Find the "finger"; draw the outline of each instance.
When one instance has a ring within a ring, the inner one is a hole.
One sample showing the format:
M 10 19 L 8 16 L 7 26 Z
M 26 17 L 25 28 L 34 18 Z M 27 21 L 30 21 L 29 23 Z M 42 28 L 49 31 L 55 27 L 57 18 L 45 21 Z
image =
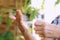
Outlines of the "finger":
M 45 37 L 45 35 L 43 34 L 39 34 L 40 37 Z
M 40 31 L 44 30 L 44 27 L 38 27 L 38 26 L 33 29 L 36 31 Z
M 46 23 L 42 22 L 35 22 L 34 25 L 37 26 L 44 25 Z
M 34 33 L 41 35 L 45 34 L 44 33 L 44 31 L 37 31 Z
M 19 28 L 19 29 L 22 33 L 25 32 L 26 29 L 24 23 L 21 21 L 23 21 L 22 17 L 23 19 L 22 15 L 23 17 L 21 10 L 17 10 L 16 13 L 16 17 L 17 25 Z
M 40 25 L 42 25 L 42 23 L 36 22 L 34 24 L 35 26 Z
M 17 22 L 21 22 L 23 17 L 22 18 L 22 14 L 21 10 L 17 10 L 16 13 L 16 18 Z
M 40 25 L 38 26 L 42 25 L 45 25 L 47 23 L 43 22 L 35 22 L 34 24 L 35 26 Z
M 36 29 L 39 30 L 44 30 L 45 26 L 45 23 L 41 22 L 43 23 L 40 23 L 36 22 L 35 25 L 35 31 Z
M 13 20 L 16 20 L 16 17 L 12 15 L 10 15 L 9 18 Z

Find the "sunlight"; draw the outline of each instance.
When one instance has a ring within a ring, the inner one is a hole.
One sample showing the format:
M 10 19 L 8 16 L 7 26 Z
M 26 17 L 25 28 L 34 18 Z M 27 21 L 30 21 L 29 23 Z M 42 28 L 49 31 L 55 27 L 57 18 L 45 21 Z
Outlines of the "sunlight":
M 60 4 L 55 7 L 54 7 L 56 0 L 45 0 L 44 8 L 43 12 L 41 9 L 40 12 L 41 13 L 43 14 L 44 12 L 45 17 L 45 21 L 49 23 L 51 23 L 51 22 L 56 16 L 60 14 L 60 5 L 59 7 Z M 31 6 L 35 8 L 40 8 L 42 4 L 42 0 L 32 0 L 31 2 Z
M 55 7 L 54 7 L 56 0 L 45 0 L 44 9 L 45 10 L 41 10 L 41 8 L 39 12 L 40 14 L 44 14 L 45 18 L 44 19 L 45 22 L 50 23 L 51 23 L 54 18 L 58 15 L 60 15 L 60 4 L 59 4 Z M 31 6 L 35 8 L 40 8 L 42 4 L 42 0 L 32 0 L 32 2 Z M 38 38 L 38 37 L 37 36 L 37 38 Z
M 35 8 L 40 8 L 41 4 L 42 4 L 42 0 L 31 0 L 31 6 Z

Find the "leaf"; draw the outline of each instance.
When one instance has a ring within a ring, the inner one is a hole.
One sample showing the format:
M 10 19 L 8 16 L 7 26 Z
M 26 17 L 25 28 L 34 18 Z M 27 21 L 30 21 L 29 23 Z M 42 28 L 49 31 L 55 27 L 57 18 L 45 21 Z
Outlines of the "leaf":
M 4 40 L 4 38 L 2 34 L 0 34 L 0 40 Z
M 38 12 L 38 10 L 36 9 L 34 9 L 30 11 L 30 21 L 33 20 Z
M 26 0 L 26 5 L 29 5 L 31 2 L 31 0 Z
M 2 22 L 2 15 L 0 15 L 0 25 Z
M 60 0 L 58 0 L 54 3 L 57 4 L 59 4 L 60 2 Z
M 10 31 L 6 31 L 4 35 L 4 39 L 7 40 L 14 40 L 14 34 Z
M 7 25 L 9 28 L 12 24 L 12 20 L 8 17 L 7 16 L 6 23 L 7 21 Z
M 24 14 L 25 13 L 26 14 L 30 6 L 29 6 L 31 2 L 31 0 L 25 0 L 25 5 L 21 8 Z
M 22 10 L 24 14 L 29 14 L 30 15 L 28 19 L 30 20 L 30 21 L 34 19 L 38 11 L 37 12 L 37 7 L 36 9 L 31 7 L 30 5 L 31 1 L 32 0 L 26 0 L 25 3 L 24 7 L 22 7 Z M 44 4 L 44 3 L 43 2 L 43 4 Z

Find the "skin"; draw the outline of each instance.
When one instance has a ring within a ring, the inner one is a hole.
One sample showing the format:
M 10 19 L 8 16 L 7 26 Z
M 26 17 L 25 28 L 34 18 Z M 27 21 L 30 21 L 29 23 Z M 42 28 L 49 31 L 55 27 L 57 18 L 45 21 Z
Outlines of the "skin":
M 35 22 L 34 26 L 35 24 L 35 28 L 33 29 L 35 29 L 35 33 L 38 34 L 39 34 L 40 37 L 45 37 L 44 32 L 45 28 L 44 30 L 46 24 L 44 23 L 46 22 Z
M 24 27 L 26 26 L 24 26 L 22 21 L 23 21 L 22 17 L 22 13 L 21 10 L 17 10 L 16 13 L 16 17 L 15 17 L 12 15 L 9 16 L 14 22 L 15 20 L 18 27 L 24 36 L 25 40 L 35 40 L 33 36 L 31 34 L 27 28 Z
M 35 29 L 36 33 L 40 35 L 41 37 L 41 35 L 45 37 L 54 38 L 60 38 L 60 26 L 54 24 L 50 24 L 43 22 L 38 23 L 40 22 L 36 22 L 35 25 L 36 26 Z
M 54 37 L 57 37 L 58 38 L 60 37 L 60 32 L 59 29 L 60 29 L 60 26 L 54 25 L 54 24 L 49 24 L 45 22 L 41 22 L 39 23 L 39 22 L 36 22 L 34 24 L 35 25 L 35 28 L 34 27 L 36 33 L 40 36 L 42 37 L 53 37 L 54 38 Z M 16 17 L 13 16 L 13 15 L 11 15 L 9 16 L 13 21 L 16 21 L 16 23 L 21 32 L 20 30 L 25 38 L 25 40 L 35 40 L 34 37 L 31 34 L 28 29 L 25 28 L 25 25 L 24 26 L 22 21 L 23 21 L 22 14 L 21 10 L 18 10 L 16 11 Z M 51 27 L 53 30 L 51 30 Z M 50 29 L 48 29 L 49 27 Z M 58 29 L 56 30 L 56 29 Z M 52 27 L 53 27 L 53 28 Z M 58 32 L 59 31 L 59 32 Z M 58 33 L 59 33 L 59 34 Z M 56 34 L 56 35 L 55 34 Z

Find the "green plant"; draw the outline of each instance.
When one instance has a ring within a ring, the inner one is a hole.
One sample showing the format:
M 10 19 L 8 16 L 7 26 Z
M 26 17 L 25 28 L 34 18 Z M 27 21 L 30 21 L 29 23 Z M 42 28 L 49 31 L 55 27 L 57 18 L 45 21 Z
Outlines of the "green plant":
M 22 8 L 23 13 L 26 14 L 27 14 L 28 18 L 30 21 L 34 19 L 38 11 L 38 9 L 36 8 L 34 8 L 30 6 L 31 2 L 31 0 L 26 0 L 25 3 L 25 4 Z
M 12 21 L 8 16 L 6 20 L 7 24 L 7 27 L 10 27 L 12 25 Z
M 31 4 L 31 0 L 26 0 L 25 3 L 25 5 L 26 7 L 30 5 Z
M 2 34 L 0 32 L 0 40 L 4 40 L 4 38 Z
M 14 34 L 10 31 L 6 31 L 4 34 L 4 40 L 14 40 Z
M 28 10 L 27 8 L 27 12 L 29 19 L 29 20 L 33 20 L 35 17 L 38 11 L 38 9 L 33 8 L 29 8 Z
M 6 31 L 6 32 L 2 34 L 1 32 L 0 35 L 0 40 L 14 40 L 15 39 L 15 35 L 10 31 Z
M 0 25 L 2 22 L 2 15 L 0 15 Z
M 30 7 L 25 8 L 27 9 L 23 9 L 23 13 L 27 15 L 29 20 L 31 20 L 29 21 L 33 20 L 38 12 L 39 9 L 34 8 Z
M 57 0 L 55 3 L 56 5 L 60 3 L 60 0 Z

